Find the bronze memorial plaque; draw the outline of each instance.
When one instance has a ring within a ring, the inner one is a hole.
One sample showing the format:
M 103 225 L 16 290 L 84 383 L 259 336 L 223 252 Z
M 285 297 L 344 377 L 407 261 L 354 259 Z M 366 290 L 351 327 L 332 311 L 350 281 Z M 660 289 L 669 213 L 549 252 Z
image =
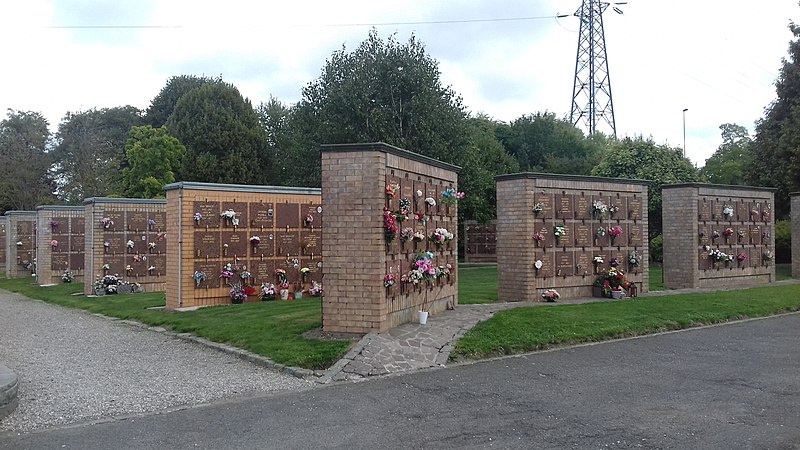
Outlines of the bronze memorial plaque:
M 399 199 L 405 198 L 413 201 L 414 193 L 413 181 L 409 177 L 409 173 L 403 172 L 404 176 L 400 181 L 400 191 L 398 195 Z
M 628 224 L 628 245 L 635 247 L 643 246 L 644 244 L 643 240 L 644 226 L 639 224 Z
M 275 235 L 276 255 L 281 257 L 292 256 L 299 256 L 299 237 L 297 232 L 276 232 Z
M 239 231 L 235 232 L 231 231 L 223 231 L 221 238 L 223 257 L 229 258 L 233 257 L 237 257 L 241 258 L 246 257 L 249 244 L 247 233 Z
M 302 206 L 303 226 L 307 228 L 312 228 L 319 229 L 322 225 L 322 206 L 319 204 L 306 204 Z
M 265 233 L 259 234 L 260 240 L 258 247 L 253 247 L 251 244 L 251 254 L 255 257 L 271 257 L 275 255 L 275 234 L 273 231 L 269 231 L 265 230 Z
M 31 235 L 33 232 L 34 226 L 32 221 L 28 220 L 19 220 L 17 223 L 17 235 Z
M 627 208 L 628 218 L 634 220 L 638 220 L 642 219 L 642 197 L 632 196 L 627 198 Z
M 65 253 L 70 251 L 69 235 L 65 234 L 61 234 L 55 235 L 55 234 L 51 236 L 51 241 L 54 240 L 57 242 L 57 246 L 52 247 L 52 242 L 50 242 L 50 246 L 52 253 Z
M 751 249 L 750 248 L 749 263 L 750 267 L 759 267 L 763 265 L 762 256 L 762 247 L 755 247 Z
M 65 217 L 52 217 L 49 224 L 47 226 L 52 234 L 70 234 L 69 225 L 69 218 Z
M 733 242 L 740 245 L 746 245 L 750 244 L 750 227 L 747 225 L 740 225 L 733 227 L 736 231 L 735 238 Z
M 618 210 L 615 212 L 610 212 L 609 217 L 613 220 L 618 220 L 625 219 L 629 217 L 628 212 L 628 197 L 615 196 L 610 199 L 609 208 Z
M 272 228 L 274 223 L 274 204 L 271 202 L 267 202 L 263 203 L 249 203 L 249 211 L 250 225 L 253 227 L 257 227 Z
M 81 253 L 71 253 L 69 256 L 70 265 L 69 268 L 71 270 L 83 270 L 85 263 L 85 255 L 82 251 Z
M 103 244 L 105 249 L 106 253 L 113 254 L 118 254 L 125 253 L 126 249 L 126 242 L 124 239 L 125 236 L 117 233 L 112 233 L 106 232 L 103 236 Z M 107 246 L 104 245 L 106 242 L 110 245 Z
M 441 204 L 441 199 L 439 198 L 439 194 L 437 190 L 438 186 L 432 183 L 428 183 L 426 186 L 426 192 L 425 197 L 434 199 L 436 203 L 435 207 L 426 204 L 425 208 L 428 214 L 433 215 L 439 215 L 439 208 Z
M 698 254 L 698 270 L 711 270 L 713 267 L 713 262 L 707 251 L 701 249 Z
M 199 227 L 216 228 L 220 226 L 221 220 L 220 215 L 221 211 L 219 202 L 194 202 L 194 210 L 193 214 L 195 227 Z
M 591 199 L 588 195 L 587 197 L 582 191 L 581 195 L 574 196 L 574 215 L 575 219 L 586 220 L 591 219 L 592 205 Z
M 147 260 L 147 268 L 154 267 L 156 268 L 152 272 L 148 271 L 147 275 L 154 276 L 162 276 L 166 274 L 166 255 L 150 255 Z
M 107 229 L 101 224 L 94 225 L 100 229 L 104 229 L 107 231 L 121 231 L 125 230 L 124 217 L 124 213 L 122 210 L 113 210 L 106 210 L 102 218 L 109 218 L 113 223 Z
M 106 255 L 103 259 L 100 265 L 107 264 L 110 266 L 107 272 L 110 275 L 114 275 L 125 276 L 125 264 L 123 255 Z M 100 273 L 104 272 L 101 268 Z
M 53 254 L 51 261 L 51 270 L 60 273 L 66 270 L 71 269 L 69 266 L 69 255 L 65 253 L 61 254 Z
M 194 258 L 203 258 L 207 257 L 212 258 L 219 258 L 221 255 L 220 251 L 221 245 L 219 232 L 213 231 L 206 232 L 200 231 L 196 231 L 194 234 Z
M 712 227 L 704 225 L 703 223 L 700 223 L 698 227 L 698 245 L 711 245 L 711 235 Z M 633 227 L 631 227 L 631 233 L 633 233 Z
M 321 282 L 322 278 L 322 269 L 321 260 L 315 257 L 314 259 L 304 258 L 301 262 L 301 267 L 306 267 L 310 270 L 306 277 L 305 282 L 310 284 L 312 281 Z M 405 263 L 405 260 L 398 260 L 399 266 L 401 270 Z M 402 272 L 394 272 L 398 279 L 399 279 Z M 397 282 L 396 286 L 400 284 Z
M 575 274 L 581 276 L 588 276 L 593 274 L 593 258 L 594 254 L 592 252 L 582 251 L 575 251 Z
M 620 223 L 616 224 L 610 224 L 607 228 L 607 233 L 609 240 L 609 244 L 615 247 L 624 246 L 628 245 L 629 239 L 629 228 L 627 223 Z M 613 233 L 621 233 L 622 233 L 615 237 Z M 635 227 L 638 225 L 633 225 L 631 226 Z
M 82 235 L 72 235 L 70 239 L 70 252 L 75 253 L 83 253 L 85 250 L 85 236 L 81 234 Z
M 541 248 L 551 246 L 553 243 L 553 234 L 552 227 L 547 224 L 543 224 L 538 226 L 537 224 L 534 232 L 534 236 L 541 238 L 541 240 L 534 239 L 534 247 Z
M 762 227 L 759 225 L 753 225 L 749 227 L 750 244 L 758 245 L 762 244 Z
M 299 213 L 299 209 L 300 205 L 295 203 L 276 203 L 276 228 L 284 228 L 288 227 L 292 228 L 296 228 L 300 226 Z
M 556 219 L 571 219 L 574 217 L 573 208 L 573 196 L 570 194 L 565 194 L 561 195 L 556 195 L 556 205 L 555 203 L 556 211 Z
M 132 231 L 138 232 L 143 231 L 147 229 L 147 213 L 143 211 L 126 211 L 126 220 L 127 230 Z
M 216 262 L 202 262 L 196 261 L 194 264 L 194 268 L 195 272 L 201 272 L 205 273 L 206 277 L 205 281 L 200 284 L 199 288 L 217 288 L 221 286 L 220 276 L 221 268 L 220 264 Z M 197 283 L 193 281 L 197 288 Z
M 258 285 L 262 283 L 275 283 L 276 279 L 274 274 L 275 266 L 274 260 L 268 259 L 263 260 L 254 260 L 251 264 L 250 271 L 254 276 L 253 284 Z
M 553 253 L 551 252 L 545 253 L 541 251 L 537 250 L 534 254 L 534 262 L 538 261 L 542 261 L 542 266 L 537 270 L 534 265 L 535 277 L 545 278 L 554 276 L 554 268 Z
M 546 193 L 534 193 L 534 209 L 533 214 L 536 219 L 551 219 L 555 216 L 554 203 L 554 198 L 552 194 Z M 541 209 L 540 213 L 535 210 L 539 208 Z
M 704 198 L 698 200 L 698 221 L 702 222 L 712 221 L 713 201 L 708 199 Z
M 221 219 L 222 226 L 228 227 L 232 226 L 236 223 L 238 223 L 237 227 L 246 227 L 248 223 L 248 203 L 242 202 L 221 202 L 222 211 L 227 211 L 231 210 L 235 212 L 235 220 L 239 222 L 222 218 Z
M 741 201 L 736 201 L 736 220 L 741 221 L 749 221 L 751 218 L 751 210 L 749 202 Z
M 305 231 L 301 233 L 302 254 L 308 256 L 314 255 L 319 257 L 321 254 L 321 232 L 317 231 L 313 232 Z
M 582 247 L 592 246 L 592 226 L 588 224 L 575 224 L 575 245 Z
M 557 251 L 554 256 L 555 256 L 555 264 L 556 276 L 560 276 L 562 277 L 575 275 L 575 254 L 571 251 L 561 252 L 563 251 Z
M 74 235 L 81 235 L 85 234 L 85 217 L 71 217 L 70 220 L 70 233 Z
M 560 222 L 557 222 L 553 228 L 553 236 L 555 243 L 555 247 L 563 247 L 572 246 L 573 239 L 574 233 L 572 228 L 572 224 Z M 556 236 L 556 228 L 562 230 L 563 236 Z

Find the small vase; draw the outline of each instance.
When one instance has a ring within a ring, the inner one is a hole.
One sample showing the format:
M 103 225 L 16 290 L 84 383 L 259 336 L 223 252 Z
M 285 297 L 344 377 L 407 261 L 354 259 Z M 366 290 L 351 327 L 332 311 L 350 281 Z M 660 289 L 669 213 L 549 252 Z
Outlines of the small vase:
M 419 324 L 424 325 L 428 322 L 427 321 L 429 313 L 426 311 L 419 311 Z
M 281 300 L 288 300 L 289 294 L 289 290 L 287 289 L 282 289 L 281 288 L 280 293 Z
M 620 299 L 623 297 L 624 293 L 623 291 L 619 290 L 612 290 L 611 295 L 612 293 L 612 298 L 616 299 Z

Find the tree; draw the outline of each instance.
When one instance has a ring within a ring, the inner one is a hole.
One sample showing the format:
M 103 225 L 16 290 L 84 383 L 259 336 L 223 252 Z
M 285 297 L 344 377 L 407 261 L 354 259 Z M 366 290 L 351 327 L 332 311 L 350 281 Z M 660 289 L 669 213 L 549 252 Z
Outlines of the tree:
M 53 202 L 54 183 L 50 175 L 51 162 L 48 151 L 51 141 L 47 120 L 39 112 L 19 111 L 8 109 L 6 118 L 0 124 L 0 207 L 4 210 L 32 210 L 39 205 Z
M 185 145 L 187 153 L 181 172 L 182 180 L 222 183 L 265 184 L 269 181 L 269 177 L 264 175 L 264 168 L 270 167 L 271 159 L 266 152 L 267 137 L 249 100 L 245 99 L 233 85 L 221 82 L 203 84 L 181 97 L 168 121 L 167 128 L 172 135 Z
M 318 152 L 318 144 L 327 144 L 380 141 L 447 162 L 455 163 L 461 159 L 461 153 L 467 144 L 465 114 L 461 99 L 449 87 L 442 86 L 437 62 L 426 54 L 424 46 L 412 35 L 405 44 L 398 43 L 392 35 L 384 42 L 373 28 L 366 39 L 350 54 L 344 49 L 337 51 L 327 60 L 320 77 L 304 88 L 302 98 L 293 117 L 302 146 L 309 154 Z
M 776 197 L 776 216 L 787 217 L 790 208 L 789 193 L 800 189 L 800 26 L 790 23 L 789 28 L 795 40 L 790 41 L 788 59 L 783 59 L 781 70 L 775 84 L 777 97 L 765 110 L 765 116 L 756 123 L 754 146 L 753 168 L 750 172 L 750 181 L 755 184 L 777 188 Z
M 591 172 L 595 176 L 646 180 L 651 182 L 648 191 L 649 236 L 652 238 L 660 234 L 662 229 L 661 190 L 661 185 L 685 182 L 699 182 L 702 178 L 698 171 L 687 158 L 683 157 L 680 149 L 672 148 L 662 145 L 657 145 L 650 139 L 646 140 L 640 136 L 635 138 L 627 137 L 618 141 L 612 141 L 604 155 L 601 163 Z
M 164 197 L 163 189 L 164 185 L 175 182 L 175 171 L 180 168 L 186 153 L 185 148 L 176 137 L 169 136 L 165 128 L 154 128 L 148 126 L 132 127 L 126 146 L 126 154 L 129 167 L 123 170 L 123 196 L 135 198 L 155 198 Z
M 77 203 L 88 197 L 118 194 L 122 191 L 121 180 L 121 170 L 127 165 L 125 157 L 125 145 L 131 127 L 141 125 L 142 119 L 140 110 L 131 106 L 97 109 L 74 113 L 68 112 L 59 124 L 58 143 L 54 151 L 59 194 L 67 202 Z
M 302 130 L 307 129 L 309 134 L 313 132 L 313 125 L 307 125 L 298 117 L 296 108 L 287 106 L 272 96 L 268 102 L 263 102 L 256 108 L 260 122 L 266 134 L 267 140 L 267 152 L 273 160 L 270 169 L 271 178 L 275 184 L 289 186 L 320 187 L 320 168 L 318 147 L 303 138 L 304 134 Z
M 546 112 L 522 116 L 509 124 L 498 128 L 498 137 L 508 153 L 515 157 L 522 171 L 588 175 L 600 159 L 601 152 L 605 145 L 605 137 L 599 133 L 587 139 L 582 131 L 569 122 L 556 118 L 555 114 Z
M 752 148 L 752 141 L 746 128 L 739 125 L 726 123 L 720 126 L 723 142 L 711 157 L 707 160 L 705 165 L 700 172 L 710 183 L 736 185 L 747 185 L 748 175 L 753 162 Z
M 194 89 L 208 83 L 221 83 L 221 78 L 216 78 L 200 77 L 192 75 L 181 75 L 171 77 L 159 93 L 152 101 L 146 112 L 145 120 L 154 128 L 163 127 L 174 110 L 177 103 L 182 96 Z

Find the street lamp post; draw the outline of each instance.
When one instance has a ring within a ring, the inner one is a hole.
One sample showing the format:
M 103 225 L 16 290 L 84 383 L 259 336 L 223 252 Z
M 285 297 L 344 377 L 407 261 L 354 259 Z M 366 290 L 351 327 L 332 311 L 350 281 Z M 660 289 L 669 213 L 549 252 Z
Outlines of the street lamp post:
M 688 110 L 688 108 L 684 108 L 683 111 L 683 156 L 686 157 L 686 113 Z

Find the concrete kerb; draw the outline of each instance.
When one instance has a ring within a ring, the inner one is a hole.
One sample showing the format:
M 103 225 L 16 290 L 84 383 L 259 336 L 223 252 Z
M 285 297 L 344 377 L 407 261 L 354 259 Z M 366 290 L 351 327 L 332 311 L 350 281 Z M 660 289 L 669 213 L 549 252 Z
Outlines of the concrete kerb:
M 4 365 L 0 363 L 0 420 L 9 415 L 16 407 L 18 403 L 18 380 L 17 375 Z

